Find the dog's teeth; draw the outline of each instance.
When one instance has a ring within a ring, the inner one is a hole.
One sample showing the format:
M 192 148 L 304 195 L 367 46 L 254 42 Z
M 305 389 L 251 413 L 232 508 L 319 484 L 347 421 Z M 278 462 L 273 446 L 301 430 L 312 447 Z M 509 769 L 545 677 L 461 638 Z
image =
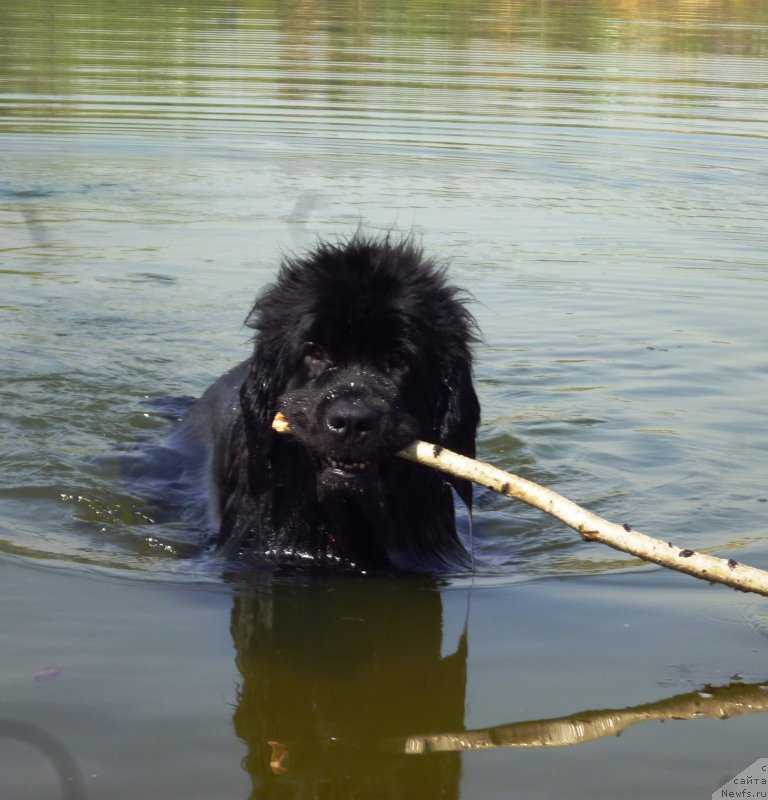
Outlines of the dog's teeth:
M 343 469 L 349 471 L 362 471 L 368 468 L 368 462 L 346 462 L 331 458 L 327 459 L 329 465 L 334 468 Z

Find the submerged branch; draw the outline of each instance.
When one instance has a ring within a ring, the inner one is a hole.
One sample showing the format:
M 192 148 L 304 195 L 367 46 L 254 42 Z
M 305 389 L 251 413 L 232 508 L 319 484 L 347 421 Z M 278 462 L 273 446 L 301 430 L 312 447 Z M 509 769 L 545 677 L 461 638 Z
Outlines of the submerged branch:
M 582 744 L 612 735 L 618 735 L 637 723 L 651 721 L 706 719 L 731 717 L 768 711 L 768 686 L 761 684 L 746 685 L 734 684 L 717 688 L 707 687 L 703 690 L 679 695 L 652 703 L 621 709 L 609 709 L 588 711 L 560 718 L 521 722 L 487 728 L 451 733 L 411 736 L 389 745 L 406 754 L 418 754 L 430 752 L 451 752 L 487 749 L 564 746 Z

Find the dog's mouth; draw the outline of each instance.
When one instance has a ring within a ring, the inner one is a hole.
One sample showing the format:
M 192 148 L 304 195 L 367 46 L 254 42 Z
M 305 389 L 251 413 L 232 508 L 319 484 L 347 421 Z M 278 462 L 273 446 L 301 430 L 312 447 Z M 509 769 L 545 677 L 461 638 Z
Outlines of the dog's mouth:
M 323 495 L 329 492 L 335 495 L 369 495 L 376 494 L 380 476 L 381 463 L 377 460 L 362 459 L 349 456 L 343 457 L 325 454 L 320 460 L 317 477 L 318 481 L 318 487 Z
M 348 461 L 328 456 L 324 458 L 323 463 L 325 469 L 330 469 L 345 475 L 359 475 L 373 469 L 373 462 L 369 461 Z

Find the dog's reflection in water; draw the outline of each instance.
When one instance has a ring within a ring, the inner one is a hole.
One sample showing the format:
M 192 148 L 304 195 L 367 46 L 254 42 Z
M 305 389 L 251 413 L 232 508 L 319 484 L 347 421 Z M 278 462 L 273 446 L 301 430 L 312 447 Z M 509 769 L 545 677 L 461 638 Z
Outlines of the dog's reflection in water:
M 463 729 L 466 669 L 466 634 L 459 634 L 444 655 L 441 594 L 430 579 L 352 577 L 304 578 L 293 577 L 261 579 L 255 587 L 252 581 L 236 596 L 232 616 L 232 632 L 241 680 L 234 719 L 236 731 L 248 748 L 244 764 L 253 782 L 252 798 L 406 798 L 423 800 L 458 797 L 459 753 L 408 756 L 388 745 L 411 734 Z

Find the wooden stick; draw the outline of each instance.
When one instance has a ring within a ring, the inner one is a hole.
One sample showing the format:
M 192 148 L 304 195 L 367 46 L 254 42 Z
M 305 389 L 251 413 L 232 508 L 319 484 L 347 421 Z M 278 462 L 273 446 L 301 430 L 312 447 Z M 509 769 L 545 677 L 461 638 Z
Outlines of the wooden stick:
M 520 722 L 480 729 L 456 732 L 409 736 L 403 740 L 392 740 L 388 745 L 406 754 L 418 754 L 430 752 L 449 752 L 506 748 L 527 748 L 577 745 L 609 736 L 617 736 L 636 724 L 649 721 L 723 719 L 768 711 L 768 694 L 764 684 L 738 685 L 733 684 L 723 687 L 712 687 L 629 708 L 586 711 L 560 718 Z
M 562 496 L 540 485 L 490 465 L 423 441 L 416 441 L 399 452 L 399 456 L 476 483 L 511 498 L 519 500 L 541 510 L 577 531 L 585 541 L 597 541 L 650 562 L 714 583 L 720 583 L 738 590 L 768 596 L 768 572 L 742 564 L 732 559 L 722 559 L 677 546 L 634 530 L 628 524 L 620 525 L 601 518 Z
M 738 590 L 768 596 L 768 572 L 728 559 L 718 558 L 654 538 L 631 528 L 629 524 L 620 525 L 601 518 L 553 491 L 533 482 L 488 464 L 461 455 L 436 445 L 416 440 L 396 454 L 401 457 L 476 483 L 513 499 L 520 500 L 550 515 L 577 531 L 585 541 L 603 543 L 617 550 L 712 583 L 720 583 Z M 285 433 L 290 431 L 289 421 L 279 412 L 272 423 L 276 432 Z

